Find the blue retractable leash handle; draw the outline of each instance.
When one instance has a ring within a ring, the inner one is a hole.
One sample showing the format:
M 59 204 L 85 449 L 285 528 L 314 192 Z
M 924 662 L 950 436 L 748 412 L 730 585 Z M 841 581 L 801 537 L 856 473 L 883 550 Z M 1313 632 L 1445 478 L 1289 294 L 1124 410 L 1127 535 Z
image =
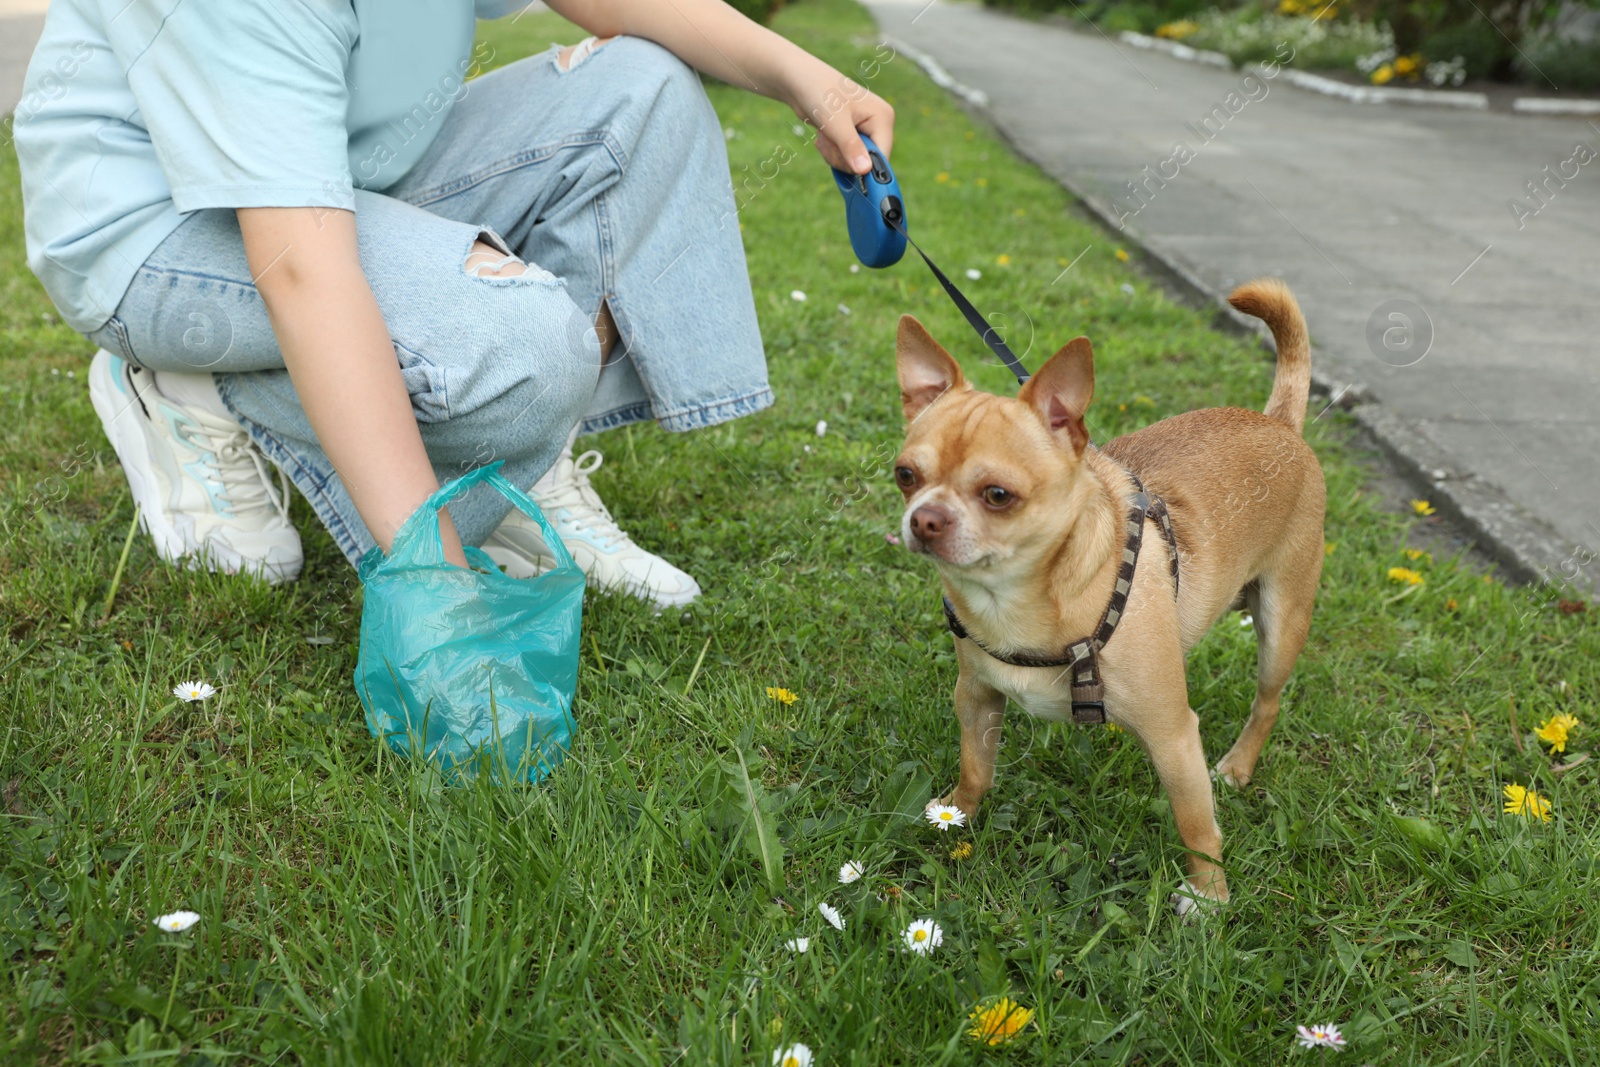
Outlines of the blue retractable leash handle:
M 1020 385 L 1031 377 L 1026 368 L 981 314 L 908 234 L 905 208 L 898 182 L 886 159 L 871 139 L 863 134 L 862 139 L 867 149 L 871 166 L 869 174 L 857 175 L 835 170 L 834 177 L 846 204 L 847 222 L 852 248 L 862 263 L 869 268 L 884 268 L 899 262 L 908 243 L 915 249 L 971 326 L 1017 378 Z

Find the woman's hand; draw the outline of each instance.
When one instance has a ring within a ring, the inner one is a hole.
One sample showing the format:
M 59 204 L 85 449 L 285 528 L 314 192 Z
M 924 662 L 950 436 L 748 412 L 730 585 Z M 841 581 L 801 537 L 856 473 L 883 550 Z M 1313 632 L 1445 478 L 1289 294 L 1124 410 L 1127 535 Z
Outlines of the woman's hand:
M 237 215 L 252 276 L 268 312 L 287 369 L 306 416 L 372 536 L 386 553 L 401 526 L 438 486 L 382 314 L 360 264 L 354 213 L 342 210 L 279 207 L 238 209 Z M 458 566 L 467 566 L 460 540 L 446 512 L 440 511 L 440 526 L 445 558 Z
M 698 70 L 732 84 L 788 103 L 802 120 L 819 130 L 817 149 L 833 168 L 863 174 L 871 168 L 857 129 L 867 133 L 887 156 L 893 141 L 894 111 L 884 100 L 778 34 L 749 20 L 720 0 L 549 0 L 550 8 L 600 38 L 628 34 L 657 42 Z
M 858 131 L 868 135 L 887 158 L 892 149 L 894 118 L 893 108 L 879 96 L 826 64 L 806 55 L 811 62 L 802 64 L 790 80 L 784 99 L 801 119 L 820 132 L 814 144 L 831 167 L 843 171 L 860 174 L 869 172 L 870 162 Z

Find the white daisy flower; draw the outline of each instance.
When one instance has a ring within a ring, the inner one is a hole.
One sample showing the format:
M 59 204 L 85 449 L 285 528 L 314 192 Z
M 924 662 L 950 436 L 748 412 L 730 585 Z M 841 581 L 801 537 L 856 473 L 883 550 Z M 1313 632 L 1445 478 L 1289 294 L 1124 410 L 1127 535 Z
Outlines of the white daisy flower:
M 191 681 L 178 684 L 172 691 L 174 696 L 186 702 L 196 702 L 203 701 L 216 694 L 216 689 L 208 683 L 203 681 Z
M 815 430 L 816 436 L 820 438 L 826 435 L 828 424 L 825 420 L 819 420 L 816 425 Z
M 857 881 L 864 876 L 864 868 L 858 861 L 850 861 L 841 866 L 838 876 L 838 881 L 842 884 L 849 884 Z
M 942 929 L 933 919 L 924 919 L 912 923 L 902 934 L 905 944 L 912 952 L 926 956 L 942 943 Z
M 838 910 L 824 901 L 818 905 L 818 910 L 825 920 L 837 930 L 843 931 L 845 927 L 845 921 Z
M 159 916 L 154 920 L 157 927 L 166 932 L 177 933 L 185 931 L 195 925 L 200 919 L 200 915 L 191 911 L 181 910 L 175 912 Z
M 959 807 L 943 805 L 930 805 L 925 812 L 925 818 L 942 831 L 946 831 L 952 826 L 964 826 L 966 819 L 966 815 Z
M 972 280 L 977 280 L 981 278 L 981 271 L 975 268 L 970 268 L 966 270 L 966 277 Z
M 1328 1024 L 1297 1027 L 1297 1040 L 1299 1045 L 1304 1048 L 1327 1047 L 1341 1050 L 1346 1044 L 1346 1040 L 1337 1027 L 1330 1023 Z
M 806 937 L 796 937 L 785 942 L 784 947 L 790 951 L 797 954 L 804 954 L 809 950 L 810 939 Z
M 813 1060 L 812 1050 L 806 1045 L 801 1042 L 774 1051 L 772 1062 L 773 1067 L 811 1067 Z
M 1120 287 L 1122 292 L 1127 295 L 1134 295 L 1135 291 L 1134 287 L 1129 283 L 1122 283 Z
M 840 314 L 848 316 L 852 313 L 851 309 L 843 303 L 839 303 L 836 308 Z
M 797 289 L 791 291 L 790 296 L 791 299 L 797 302 L 803 302 L 807 300 L 807 296 L 806 293 Z
M 860 265 L 856 263 L 852 263 L 849 267 L 850 273 L 858 273 L 860 269 Z
M 1247 613 L 1241 615 L 1239 622 L 1239 626 L 1245 628 L 1249 628 L 1253 626 L 1253 618 Z

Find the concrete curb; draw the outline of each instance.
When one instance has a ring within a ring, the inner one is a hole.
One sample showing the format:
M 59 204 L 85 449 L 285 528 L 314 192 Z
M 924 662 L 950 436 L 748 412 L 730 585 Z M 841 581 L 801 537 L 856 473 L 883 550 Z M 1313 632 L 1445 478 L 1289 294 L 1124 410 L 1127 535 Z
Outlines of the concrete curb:
M 1569 586 L 1595 556 L 1591 551 L 1568 540 L 1510 499 L 1499 487 L 1474 474 L 1460 470 L 1448 453 L 1376 400 L 1365 383 L 1340 381 L 1313 367 L 1312 394 L 1348 412 L 1360 428 L 1393 460 L 1400 474 L 1441 513 L 1463 530 L 1517 582 Z M 1276 354 L 1270 332 L 1263 322 L 1241 314 L 1226 303 L 1226 294 L 1212 289 L 1182 263 L 1119 226 L 1115 209 L 1072 179 L 1053 174 L 1028 152 L 985 105 L 972 105 L 969 92 L 987 101 L 986 95 L 950 79 L 966 93 L 952 90 L 984 123 L 999 134 L 1013 152 L 1044 170 L 1070 192 L 1106 231 L 1125 244 L 1138 246 L 1149 269 L 1168 292 L 1214 311 L 1216 324 L 1238 335 L 1255 338 L 1267 352 Z M 883 44 L 914 59 L 917 52 L 886 36 Z M 1585 585 L 1590 593 L 1600 592 L 1600 582 L 1593 578 Z M 1562 559 L 1561 573 L 1547 562 Z
M 1282 75 L 1288 83 L 1302 89 L 1360 104 L 1400 103 L 1413 105 L 1478 110 L 1488 110 L 1488 94 L 1472 91 L 1352 85 L 1338 79 L 1286 67 Z M 1176 59 L 1233 69 L 1233 62 L 1223 53 L 1196 49 L 1178 42 L 1123 30 L 1118 39 L 1131 46 L 1165 54 Z M 1512 105 L 1513 112 L 1524 114 L 1575 116 L 1600 114 L 1600 100 L 1555 98 L 1526 96 L 1516 98 Z

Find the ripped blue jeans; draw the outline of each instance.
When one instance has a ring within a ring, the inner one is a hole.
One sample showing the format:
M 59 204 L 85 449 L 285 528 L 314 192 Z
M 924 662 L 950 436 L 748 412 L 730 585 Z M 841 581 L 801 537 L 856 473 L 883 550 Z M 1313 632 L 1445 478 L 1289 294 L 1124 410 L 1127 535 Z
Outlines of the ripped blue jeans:
M 668 51 L 641 39 L 613 39 L 563 70 L 554 49 L 472 80 L 422 160 L 383 195 L 358 191 L 356 215 L 361 263 L 384 316 L 427 450 L 441 482 L 498 459 L 513 482 L 529 486 L 551 465 L 575 423 L 587 433 L 651 418 L 673 432 L 706 426 L 760 410 L 773 402 L 734 206 L 722 129 L 695 74 Z M 229 210 L 196 211 L 145 261 L 112 319 L 90 339 L 152 371 L 213 372 L 222 398 L 266 453 L 285 470 L 353 564 L 375 543 L 316 438 L 289 379 L 262 300 L 253 286 L 235 214 Z M 497 493 L 475 490 L 450 508 L 464 542 L 480 545 L 504 517 L 508 503 Z M 498 277 L 468 273 L 465 262 L 479 239 L 530 264 L 524 275 Z M 618 339 L 604 368 L 593 322 L 603 301 L 618 327 Z

